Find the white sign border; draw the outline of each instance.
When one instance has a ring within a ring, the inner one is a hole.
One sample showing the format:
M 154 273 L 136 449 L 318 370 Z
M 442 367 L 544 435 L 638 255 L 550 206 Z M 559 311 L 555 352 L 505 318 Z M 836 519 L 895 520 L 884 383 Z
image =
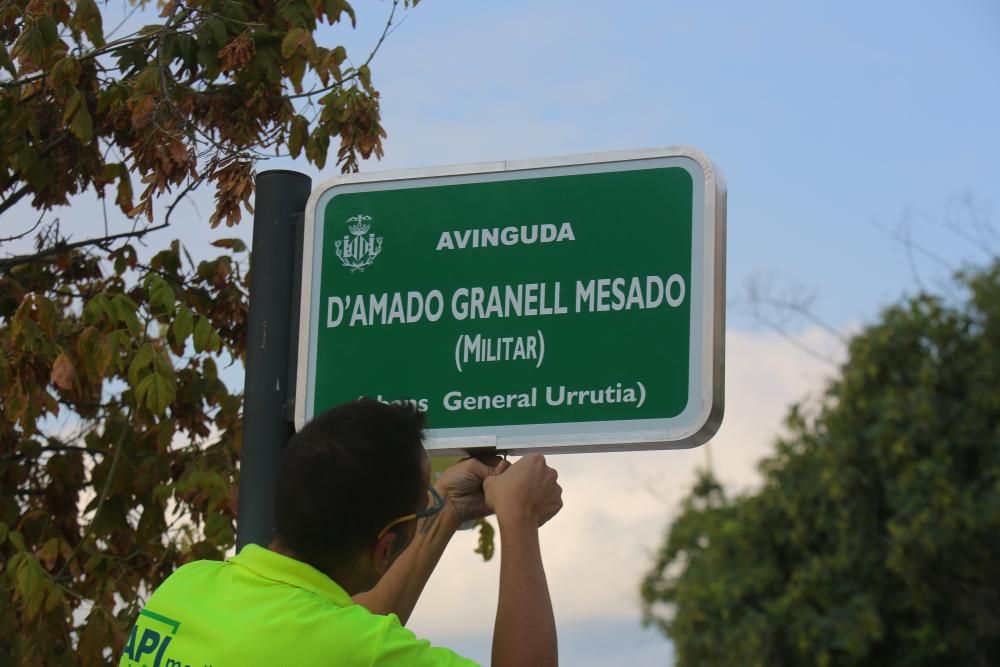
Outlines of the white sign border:
M 689 364 L 691 394 L 686 410 L 674 418 L 464 428 L 428 429 L 427 448 L 431 454 L 457 454 L 484 448 L 520 453 L 562 453 L 651 450 L 691 448 L 706 442 L 718 430 L 724 411 L 724 372 L 726 185 L 718 169 L 704 153 L 690 146 L 674 146 L 527 160 L 495 162 L 334 176 L 314 189 L 306 205 L 303 233 L 303 251 L 295 403 L 295 426 L 298 431 L 310 417 L 314 377 L 309 374 L 310 358 L 315 356 L 316 335 L 311 326 L 320 311 L 313 283 L 319 276 L 322 229 L 317 233 L 317 211 L 336 195 L 347 191 L 374 190 L 377 185 L 391 185 L 389 189 L 427 186 L 432 179 L 452 183 L 538 177 L 548 170 L 564 175 L 681 165 L 691 173 L 697 194 L 700 184 L 704 199 L 693 203 L 692 276 L 699 272 L 701 281 L 692 280 L 691 346 Z M 504 179 L 489 178 L 498 174 L 510 175 Z M 464 176 L 481 176 L 477 179 L 453 178 Z M 591 165 L 599 168 L 566 169 Z M 696 172 L 684 162 L 696 164 Z

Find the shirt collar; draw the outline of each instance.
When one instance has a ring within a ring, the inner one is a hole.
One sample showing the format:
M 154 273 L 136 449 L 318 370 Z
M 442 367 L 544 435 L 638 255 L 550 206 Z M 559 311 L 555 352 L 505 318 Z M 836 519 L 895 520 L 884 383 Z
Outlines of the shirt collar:
M 305 563 L 254 544 L 247 544 L 237 555 L 229 559 L 230 562 L 245 568 L 264 578 L 284 583 L 310 591 L 328 600 L 337 606 L 344 607 L 354 604 L 351 598 L 342 587 L 320 571 Z

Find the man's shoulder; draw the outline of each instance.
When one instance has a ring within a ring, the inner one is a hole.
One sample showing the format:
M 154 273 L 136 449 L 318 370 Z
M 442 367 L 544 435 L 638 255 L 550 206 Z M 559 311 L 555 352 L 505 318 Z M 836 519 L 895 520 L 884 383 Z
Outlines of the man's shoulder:
M 197 560 L 186 563 L 177 568 L 168 578 L 177 578 L 182 579 L 186 577 L 203 573 L 215 571 L 219 571 L 230 566 L 229 561 L 204 559 L 202 560 Z
M 197 585 L 204 585 L 206 579 L 210 579 L 230 566 L 227 561 L 209 560 L 197 560 L 185 564 L 179 567 L 164 580 L 154 592 L 153 596 L 163 597 L 179 588 L 190 586 L 197 580 Z
M 430 641 L 418 638 L 413 632 L 401 624 L 395 614 L 381 616 L 372 614 L 381 620 L 382 628 L 376 648 L 373 665 L 389 667 L 395 665 L 411 667 L 477 667 L 477 663 L 465 658 L 446 648 L 432 645 Z

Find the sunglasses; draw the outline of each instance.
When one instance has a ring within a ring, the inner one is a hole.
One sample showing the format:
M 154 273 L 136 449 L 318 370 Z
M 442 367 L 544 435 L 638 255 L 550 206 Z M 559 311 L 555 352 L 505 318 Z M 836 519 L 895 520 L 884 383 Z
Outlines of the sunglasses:
M 428 504 L 427 508 L 421 511 L 402 516 L 388 523 L 377 535 L 376 541 L 381 539 L 389 530 L 398 525 L 414 519 L 422 518 L 432 516 L 439 512 L 444 507 L 444 501 L 433 486 L 428 486 Z

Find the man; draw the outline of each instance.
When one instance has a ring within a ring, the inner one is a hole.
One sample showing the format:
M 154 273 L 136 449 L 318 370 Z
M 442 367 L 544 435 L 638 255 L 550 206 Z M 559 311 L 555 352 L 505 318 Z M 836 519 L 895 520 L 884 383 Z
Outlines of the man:
M 496 513 L 502 545 L 498 602 L 491 659 L 494 667 L 557 665 L 555 625 L 538 543 L 538 529 L 563 506 L 556 473 L 540 455 L 525 456 L 512 465 L 495 458 L 488 464 L 470 458 L 450 468 L 430 486 L 430 466 L 423 444 L 424 415 L 411 408 L 362 399 L 333 408 L 316 417 L 292 438 L 283 455 L 275 498 L 275 538 L 267 549 L 251 544 L 226 562 L 198 561 L 181 567 L 151 595 L 128 639 L 120 665 L 163 667 L 227 667 L 231 665 L 406 665 L 474 665 L 446 648 L 434 647 L 403 627 L 450 538 L 462 522 Z

